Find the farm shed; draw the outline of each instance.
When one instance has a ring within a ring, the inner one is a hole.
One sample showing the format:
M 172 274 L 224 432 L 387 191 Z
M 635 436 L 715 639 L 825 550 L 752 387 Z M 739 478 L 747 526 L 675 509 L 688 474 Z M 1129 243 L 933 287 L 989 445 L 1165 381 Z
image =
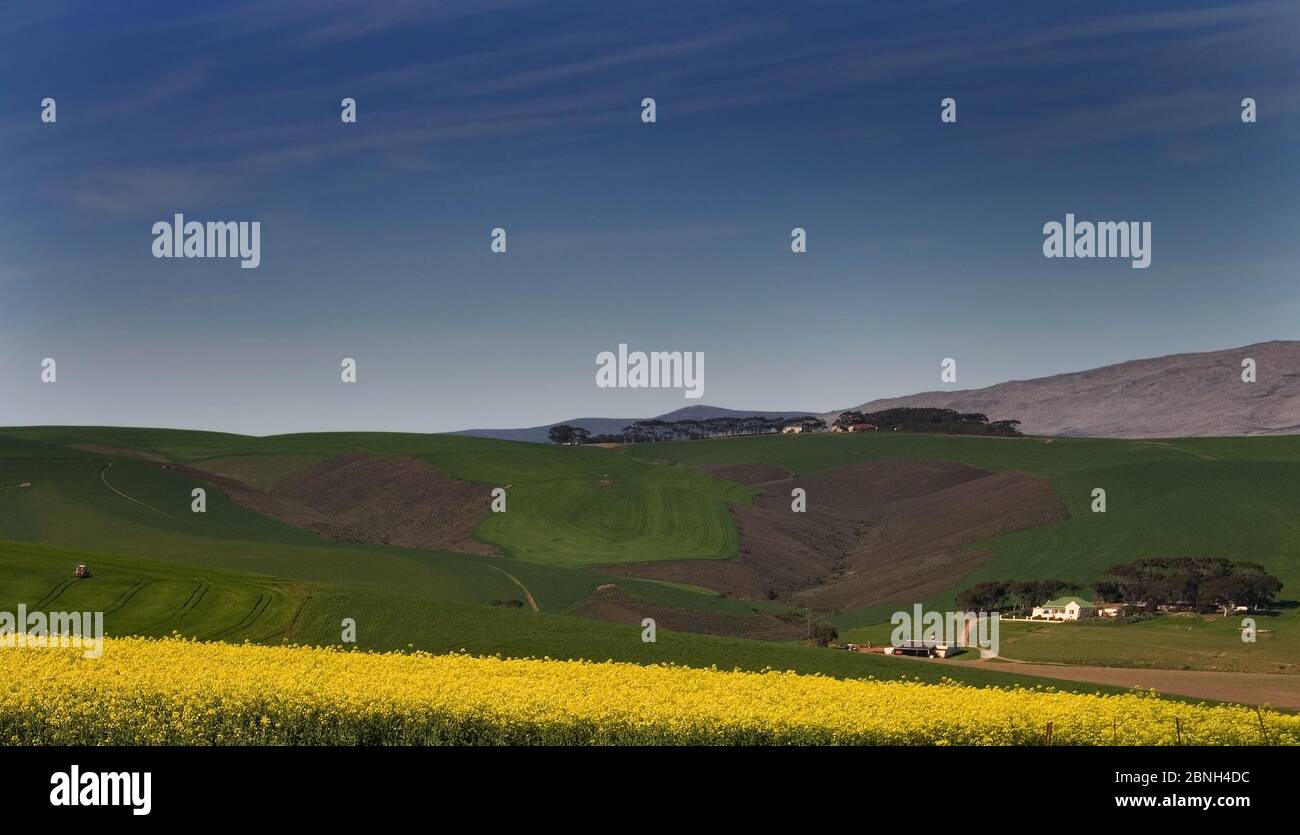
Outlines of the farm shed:
M 928 643 L 924 641 L 904 641 L 900 645 L 885 647 L 883 651 L 886 655 L 943 658 L 951 657 L 960 651 L 955 645 L 944 643 Z

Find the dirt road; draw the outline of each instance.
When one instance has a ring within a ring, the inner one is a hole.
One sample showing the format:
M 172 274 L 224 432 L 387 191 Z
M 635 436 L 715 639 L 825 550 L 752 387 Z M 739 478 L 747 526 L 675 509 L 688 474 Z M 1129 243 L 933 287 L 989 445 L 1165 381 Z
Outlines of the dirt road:
M 520 588 L 533 612 L 537 613 L 540 612 L 540 608 L 529 591 L 520 580 L 513 575 L 496 566 L 490 566 L 495 570 L 499 572 L 505 576 Z
M 1300 675 L 1183 670 L 1137 669 L 988 661 L 979 661 L 963 665 L 997 670 L 1004 672 L 1131 688 L 1153 689 L 1163 693 L 1220 701 L 1264 705 L 1300 711 Z

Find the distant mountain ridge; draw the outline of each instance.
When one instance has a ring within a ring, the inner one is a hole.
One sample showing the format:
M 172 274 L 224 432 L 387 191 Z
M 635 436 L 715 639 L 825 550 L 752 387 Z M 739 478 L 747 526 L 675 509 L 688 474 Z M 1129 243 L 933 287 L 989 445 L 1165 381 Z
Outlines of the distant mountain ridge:
M 577 418 L 541 426 L 512 429 L 473 429 L 460 431 L 452 434 L 507 440 L 548 443 L 548 434 L 551 427 L 559 425 L 568 425 L 586 429 L 594 435 L 617 434 L 626 426 L 641 420 L 679 421 L 684 420 L 704 420 L 719 417 L 800 417 L 816 413 L 805 411 L 758 411 L 736 410 L 704 405 L 686 407 L 650 418 Z
M 1139 359 L 1089 370 L 998 384 L 975 390 L 935 391 L 870 401 L 854 408 L 863 412 L 898 407 L 934 407 L 984 413 L 991 420 L 1020 419 L 1022 433 L 1044 435 L 1143 438 L 1210 436 L 1273 435 L 1300 433 L 1300 341 L 1270 341 L 1231 349 Z M 1255 360 L 1256 383 L 1243 382 L 1243 360 Z M 822 414 L 828 422 L 845 409 Z
M 1142 438 L 1300 434 L 1300 340 L 1262 342 L 1237 348 L 1133 360 L 1093 369 L 1001 383 L 980 389 L 934 391 L 869 401 L 850 409 L 867 413 L 900 407 L 931 407 L 983 413 L 991 420 L 1019 420 L 1024 434 L 1067 436 Z M 803 411 L 743 411 L 711 406 L 690 406 L 652 418 L 580 418 L 559 422 L 586 429 L 594 435 L 615 434 L 636 420 L 703 420 L 715 417 L 797 417 L 815 414 L 830 423 L 847 408 L 823 413 Z M 545 443 L 551 424 L 519 429 L 470 429 L 455 434 Z M 1256 383 L 1242 382 L 1244 359 L 1255 361 Z

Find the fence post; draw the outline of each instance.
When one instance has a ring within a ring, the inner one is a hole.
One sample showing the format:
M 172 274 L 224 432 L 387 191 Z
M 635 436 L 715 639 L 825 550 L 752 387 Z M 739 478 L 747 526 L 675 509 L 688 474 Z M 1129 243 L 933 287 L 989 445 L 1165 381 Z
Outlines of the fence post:
M 1266 746 L 1272 744 L 1269 738 L 1260 708 L 1257 705 L 1255 708 L 1259 722 L 1261 727 L 1261 731 L 1264 737 Z
M 1181 723 L 1180 718 L 1176 717 L 1175 720 L 1177 745 L 1182 746 L 1181 733 Z
M 1045 741 L 1045 746 L 1051 746 L 1053 737 L 1053 721 L 1048 721 L 1047 723 Z

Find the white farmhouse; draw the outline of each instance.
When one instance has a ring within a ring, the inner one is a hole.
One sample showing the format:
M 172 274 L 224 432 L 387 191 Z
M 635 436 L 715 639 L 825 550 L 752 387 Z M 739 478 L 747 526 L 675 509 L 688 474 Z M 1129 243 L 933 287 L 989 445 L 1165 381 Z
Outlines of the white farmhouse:
M 1063 597 L 1048 601 L 1039 607 L 1035 607 L 1032 612 L 1032 618 L 1059 621 L 1069 620 L 1073 621 L 1096 616 L 1097 611 L 1093 603 L 1077 597 Z

